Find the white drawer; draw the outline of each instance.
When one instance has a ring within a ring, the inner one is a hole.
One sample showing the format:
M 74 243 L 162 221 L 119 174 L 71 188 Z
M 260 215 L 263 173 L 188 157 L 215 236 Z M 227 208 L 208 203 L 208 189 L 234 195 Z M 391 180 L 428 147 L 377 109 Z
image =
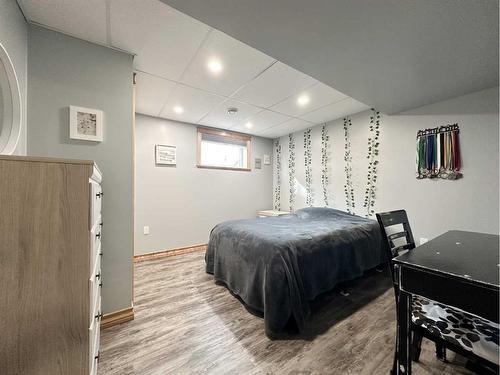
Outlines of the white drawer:
M 89 368 L 91 369 L 91 373 L 97 373 L 97 365 L 99 352 L 100 336 L 100 317 L 94 319 L 89 329 Z M 98 309 L 101 310 L 101 304 L 99 299 Z
M 102 227 L 99 220 L 94 226 L 90 232 L 90 269 L 92 273 L 97 257 L 98 258 L 102 251 L 101 247 Z
M 97 326 L 97 328 L 95 338 L 93 345 L 93 363 L 92 374 L 97 374 L 97 370 L 99 359 L 100 361 L 99 355 L 100 357 L 100 322 Z
M 102 190 L 101 185 L 90 179 L 90 200 L 91 206 L 90 210 L 91 214 L 90 223 L 92 226 L 97 220 L 101 214 L 101 205 L 103 197 L 103 193 Z
M 92 325 L 92 321 L 94 320 L 98 320 L 100 322 L 102 319 L 101 300 L 101 295 L 100 290 L 99 290 L 97 295 L 95 301 L 93 301 L 93 306 L 91 307 L 92 313 L 90 317 L 90 325 Z
M 93 173 L 91 177 L 91 179 L 98 183 L 101 183 L 102 181 L 102 175 L 99 169 L 96 164 L 94 164 L 93 169 Z
M 100 257 L 97 257 L 92 274 L 89 280 L 89 290 L 90 316 L 90 323 L 98 313 L 98 304 L 100 299 L 102 278 L 101 273 L 101 264 Z
M 100 213 L 96 218 L 94 222 L 93 222 L 91 226 L 91 230 L 93 233 L 97 233 L 102 230 L 103 223 L 102 220 Z
M 89 328 L 91 335 L 91 337 L 90 344 L 94 345 L 96 330 L 97 326 L 100 326 L 101 319 L 101 315 L 99 314 L 95 314 L 95 315 L 91 321 Z M 94 309 L 98 311 L 101 311 L 101 299 L 100 295 L 99 295 L 95 305 Z
M 93 375 L 97 375 L 98 364 L 99 358 L 97 357 L 98 358 L 94 358 L 92 365 L 90 374 Z

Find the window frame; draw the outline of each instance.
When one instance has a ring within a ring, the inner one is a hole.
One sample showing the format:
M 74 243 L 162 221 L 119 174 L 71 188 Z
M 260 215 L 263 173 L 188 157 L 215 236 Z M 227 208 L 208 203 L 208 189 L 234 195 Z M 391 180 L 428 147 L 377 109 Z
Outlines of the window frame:
M 227 131 L 209 128 L 197 127 L 197 162 L 196 167 L 206 169 L 226 170 L 237 171 L 242 171 L 251 172 L 251 136 L 245 134 Z M 224 138 L 246 142 L 247 156 L 247 167 L 245 168 L 229 167 L 206 165 L 201 164 L 201 146 L 202 138 L 203 134 L 209 134 L 219 136 Z

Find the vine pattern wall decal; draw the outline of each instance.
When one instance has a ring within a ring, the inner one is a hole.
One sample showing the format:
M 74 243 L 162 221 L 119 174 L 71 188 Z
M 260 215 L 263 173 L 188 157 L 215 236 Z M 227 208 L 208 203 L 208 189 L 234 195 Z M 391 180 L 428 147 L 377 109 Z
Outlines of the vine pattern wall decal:
M 293 209 L 295 201 L 295 162 L 295 140 L 291 132 L 289 135 L 289 140 L 288 144 L 289 150 L 288 166 L 289 182 L 289 211 L 293 213 Z
M 372 108 L 372 113 L 370 117 L 368 144 L 368 152 L 367 157 L 368 161 L 367 184 L 365 191 L 364 208 L 366 208 L 366 217 L 368 218 L 374 214 L 374 208 L 376 196 L 376 187 L 378 167 L 379 161 L 378 162 L 379 148 L 380 122 L 380 112 Z
M 321 134 L 321 180 L 323 195 L 324 204 L 327 208 L 329 202 L 328 201 L 328 189 L 329 179 L 328 158 L 329 136 L 327 132 L 326 125 L 325 123 L 322 127 Z
M 281 161 L 282 163 L 281 156 L 281 144 L 279 139 L 277 139 L 274 144 L 275 148 L 276 171 L 276 176 L 275 183 L 276 183 L 274 191 L 274 210 L 281 210 Z
M 311 129 L 307 129 L 304 133 L 304 157 L 305 177 L 306 199 L 306 206 L 312 207 L 313 203 L 312 184 L 312 154 L 311 133 Z
M 354 215 L 355 204 L 354 195 L 354 191 L 352 179 L 352 159 L 351 150 L 350 133 L 350 129 L 352 125 L 351 119 L 349 117 L 345 117 L 343 126 L 344 130 L 345 148 L 344 158 L 345 164 L 346 184 L 345 182 L 344 189 L 346 201 L 346 208 L 347 212 Z

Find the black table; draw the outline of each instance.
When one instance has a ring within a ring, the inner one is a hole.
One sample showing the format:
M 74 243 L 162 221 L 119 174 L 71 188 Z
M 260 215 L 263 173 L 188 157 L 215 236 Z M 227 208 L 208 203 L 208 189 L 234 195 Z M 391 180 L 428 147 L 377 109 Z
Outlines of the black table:
M 450 231 L 414 249 L 393 259 L 395 267 L 399 267 L 399 276 L 400 296 L 398 304 L 397 351 L 397 374 L 411 374 L 411 356 L 410 349 L 411 329 L 411 295 L 415 294 L 448 305 L 455 307 L 497 323 L 499 322 L 499 236 L 472 232 L 458 231 Z

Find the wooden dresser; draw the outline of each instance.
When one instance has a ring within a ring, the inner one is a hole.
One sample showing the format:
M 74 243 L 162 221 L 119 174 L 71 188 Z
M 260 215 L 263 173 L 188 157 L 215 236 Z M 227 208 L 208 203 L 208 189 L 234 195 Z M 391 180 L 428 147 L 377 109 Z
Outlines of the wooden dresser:
M 0 156 L 0 374 L 96 374 L 99 355 L 99 332 L 101 315 L 101 232 L 102 228 L 101 213 L 102 192 L 100 171 L 92 161 L 68 160 L 44 158 Z

